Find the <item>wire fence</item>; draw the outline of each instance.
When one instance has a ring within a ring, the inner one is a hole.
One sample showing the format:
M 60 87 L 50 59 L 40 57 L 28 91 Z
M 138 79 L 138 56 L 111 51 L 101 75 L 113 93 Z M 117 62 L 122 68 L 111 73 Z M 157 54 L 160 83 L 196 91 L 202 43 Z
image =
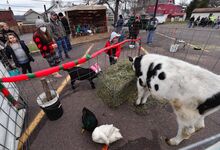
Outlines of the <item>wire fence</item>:
M 0 149 L 13 149 L 17 149 L 18 144 L 20 144 L 19 149 L 30 149 L 30 144 L 28 139 L 24 140 L 20 138 L 21 134 L 27 136 L 30 134 L 26 130 L 28 124 L 35 118 L 32 117 L 37 115 L 36 113 L 40 111 L 40 107 L 36 107 L 37 103 L 35 102 L 44 91 L 42 87 L 41 81 L 37 78 L 29 80 L 26 80 L 33 73 L 30 73 L 26 75 L 20 75 L 20 77 L 25 76 L 27 77 L 22 79 L 26 81 L 24 81 L 13 83 L 15 82 L 7 82 L 3 83 L 9 91 L 15 100 L 23 101 L 27 106 L 21 112 L 12 106 L 8 100 L 4 95 L 1 95 L 0 101 L 1 105 L 0 110 L 0 114 L 2 118 L 2 123 L 0 120 L 0 130 L 2 131 L 0 135 L 4 139 L 0 139 Z M 91 76 L 91 70 L 82 74 L 79 74 L 82 69 L 89 68 L 95 64 L 99 64 L 102 71 L 105 71 L 110 65 L 109 58 L 103 49 L 94 52 L 91 56 L 88 53 L 85 57 L 76 60 L 72 62 L 69 62 L 57 67 L 62 69 L 68 68 L 72 65 L 73 66 L 80 64 L 82 68 L 78 68 L 73 72 L 69 72 L 69 74 L 75 74 L 77 79 L 83 78 L 87 76 Z M 67 78 L 63 81 L 55 78 L 51 75 L 53 72 L 47 73 L 47 66 L 45 66 L 46 62 L 37 60 L 32 67 L 36 71 L 38 71 L 44 75 L 39 77 L 45 77 L 50 89 L 56 91 L 60 84 L 67 84 L 60 97 L 61 99 L 73 92 L 71 84 L 70 80 Z M 129 48 L 130 40 L 128 40 L 118 45 L 123 45 L 121 53 L 119 58 L 123 60 L 128 58 L 128 56 L 135 56 L 139 54 L 141 45 L 140 41 L 136 41 L 136 47 L 132 49 Z M 9 77 L 8 70 L 2 71 L 2 82 L 5 78 Z M 91 86 L 80 86 L 81 83 L 75 82 L 75 84 L 78 90 L 79 87 L 84 88 Z M 65 76 L 68 76 L 68 72 L 65 71 L 61 73 Z M 8 61 L 2 68 L 7 67 Z M 40 98 L 41 102 L 46 100 Z M 5 111 L 5 105 L 7 105 L 7 109 Z M 39 56 L 36 54 L 35 59 Z M 42 71 L 42 69 L 46 69 L 46 70 Z M 13 77 L 19 77 L 19 75 Z M 14 125 L 12 128 L 12 123 Z M 5 57 L 4 55 L 1 57 Z M 3 60 L 7 60 L 6 58 Z M 83 84 L 87 84 L 86 82 Z M 13 145 L 11 144 L 13 141 Z
M 173 57 L 198 65 L 216 73 L 220 74 L 220 51 L 220 43 L 218 42 L 219 30 L 201 29 L 171 28 L 161 26 L 163 27 L 159 27 L 155 36 L 155 41 L 158 41 L 155 47 L 150 47 L 146 50 L 149 52 L 156 53 Z M 16 84 L 12 83 L 4 83 L 7 89 L 13 89 L 14 92 L 10 91 L 15 99 L 21 101 L 25 101 L 28 107 L 26 108 L 25 112 L 20 113 L 16 113 L 16 110 L 12 107 L 10 105 L 5 97 L 1 94 L 0 109 L 0 115 L 3 115 L 5 118 L 4 123 L 0 122 L 0 135 L 4 135 L 2 140 L 0 139 L 2 143 L 0 143 L 0 149 L 16 149 L 16 146 L 19 140 L 20 134 L 27 126 L 36 114 L 41 109 L 35 105 L 37 105 L 36 100 L 40 94 L 44 92 L 40 80 L 37 78 L 26 81 L 18 82 Z M 91 53 L 93 55 L 87 55 L 90 59 L 84 59 L 82 64 L 79 65 L 84 68 L 89 68 L 93 65 L 97 63 L 100 67 L 102 71 L 106 70 L 110 67 L 109 58 L 105 53 L 103 49 L 97 52 L 94 48 Z M 66 78 L 63 82 L 59 79 L 55 79 L 50 73 L 44 74 L 49 84 L 51 90 L 56 90 L 62 82 L 67 85 L 60 96 L 60 100 L 61 99 L 73 92 L 71 84 L 70 79 Z M 141 46 L 141 42 L 138 40 L 134 49 L 129 48 L 130 41 L 124 42 L 121 53 L 119 59 L 123 61 L 127 59 L 128 56 L 136 56 L 144 53 L 140 51 Z M 34 58 L 37 60 L 32 65 L 34 72 L 49 68 L 46 61 L 38 54 L 34 54 Z M 75 90 L 79 90 L 83 89 L 90 88 L 89 82 L 78 82 L 78 79 L 75 84 L 76 88 Z M 205 148 L 218 138 L 212 138 L 205 146 L 200 143 L 195 146 Z M 28 149 L 30 145 L 29 141 L 19 141 L 23 143 L 23 149 Z M 76 60 L 82 56 L 83 52 L 76 55 L 72 56 L 72 60 Z M 7 137 L 12 137 L 14 145 L 8 143 L 12 142 L 6 141 Z M 171 45 L 177 45 L 173 52 L 171 52 Z M 79 61 L 73 61 L 71 65 L 73 66 L 77 65 Z M 75 74 L 79 74 L 79 73 L 82 68 L 78 68 L 75 72 Z M 61 72 L 64 76 L 68 76 L 68 72 Z M 88 72 L 88 74 L 81 75 L 81 77 L 86 76 L 92 72 Z M 16 122 L 20 122 L 24 122 L 24 126 Z M 6 72 L 2 72 L 3 76 L 5 76 Z M 11 121 L 14 126 L 15 127 L 11 127 Z M 65 65 L 58 67 L 60 68 L 65 67 Z M 7 62 L 3 64 L 7 67 Z M 30 134 L 24 132 L 22 134 Z M 85 50 L 85 47 L 80 48 Z M 5 110 L 6 105 L 8 108 Z M 24 79 L 28 79 L 28 75 L 27 77 Z M 11 115 L 14 113 L 16 115 Z M 15 116 L 14 118 L 10 116 Z M 19 130 L 19 134 L 17 133 Z
M 8 98 L 11 98 L 16 102 L 23 104 L 23 106 L 28 106 L 26 102 L 25 103 L 24 98 L 20 92 L 20 91 L 17 85 L 13 83 L 4 83 L 2 84 L 1 84 L 0 105 L 0 134 L 0 149 L 9 149 L 9 150 L 13 149 L 17 149 L 18 144 L 19 142 L 19 138 L 23 130 L 23 129 L 27 127 L 28 119 L 26 113 L 28 109 L 28 107 L 24 107 L 24 109 L 17 110 L 14 106 L 10 103 Z M 0 73 L 1 77 L 4 76 L 10 76 L 4 66 L 0 62 Z M 7 92 L 10 92 L 10 97 L 6 97 L 9 93 Z M 29 141 L 25 142 L 28 143 L 28 142 Z
M 215 29 L 197 28 L 190 29 L 183 27 L 176 27 L 160 26 L 156 32 L 155 39 L 156 46 L 152 48 L 149 47 L 148 51 L 152 53 L 156 53 L 180 59 L 193 64 L 198 65 L 217 74 L 220 74 L 220 50 L 219 35 L 220 31 Z M 220 140 L 218 132 L 216 135 L 210 135 L 208 137 L 197 142 L 181 148 L 180 150 L 204 150 L 213 145 L 217 143 Z M 219 149 L 219 145 L 215 148 Z
M 173 57 L 189 62 L 193 64 L 198 65 L 211 71 L 219 74 L 220 72 L 219 64 L 220 56 L 220 43 L 218 42 L 219 38 L 219 34 L 220 32 L 219 30 L 207 29 L 200 28 L 196 29 L 180 28 L 163 27 L 163 26 L 158 28 L 155 38 L 155 41 L 161 41 L 159 42 L 158 42 L 155 48 L 149 48 L 149 52 L 157 53 Z M 174 50 L 174 52 L 170 51 Z

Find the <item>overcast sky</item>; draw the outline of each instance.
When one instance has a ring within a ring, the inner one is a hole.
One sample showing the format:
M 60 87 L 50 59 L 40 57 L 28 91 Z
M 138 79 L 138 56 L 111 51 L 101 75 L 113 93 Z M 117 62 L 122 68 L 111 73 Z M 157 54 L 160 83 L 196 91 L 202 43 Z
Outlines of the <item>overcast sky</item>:
M 40 13 L 42 13 L 44 10 L 43 5 L 45 4 L 48 9 L 51 5 L 50 1 L 52 0 L 0 0 L 0 9 L 4 9 L 8 8 L 8 6 L 7 1 L 8 1 L 10 6 L 12 9 L 14 13 L 14 14 L 18 15 L 22 15 L 23 14 L 28 10 L 31 8 L 36 11 Z M 78 4 L 84 0 L 61 0 L 67 3 L 68 2 L 75 2 L 73 3 Z M 177 2 L 175 3 L 179 3 L 182 0 L 174 0 Z M 186 0 L 189 2 L 192 0 Z

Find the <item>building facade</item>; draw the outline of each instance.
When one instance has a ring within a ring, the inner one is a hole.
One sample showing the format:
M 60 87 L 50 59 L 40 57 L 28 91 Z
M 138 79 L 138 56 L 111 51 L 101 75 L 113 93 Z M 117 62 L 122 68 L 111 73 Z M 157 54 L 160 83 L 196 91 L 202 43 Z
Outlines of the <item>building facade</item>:
M 215 7 L 217 8 L 197 8 L 193 11 L 191 16 L 194 16 L 196 18 L 200 16 L 200 18 L 208 17 L 211 13 L 212 14 L 217 17 L 220 16 L 220 7 Z
M 13 12 L 9 7 L 9 10 L 0 10 L 0 22 L 4 22 L 8 24 L 11 29 L 15 30 L 16 33 L 20 34 L 17 23 L 14 16 Z
M 157 9 L 157 16 L 166 16 L 166 20 L 168 21 L 172 19 L 179 18 L 183 18 L 185 13 L 183 9 L 180 5 L 175 5 L 174 3 L 176 2 L 173 0 L 160 0 Z M 154 14 L 155 8 L 155 4 L 151 5 L 150 4 L 147 8 L 146 12 L 152 16 Z
M 29 10 L 24 14 L 25 22 L 25 23 L 34 24 L 37 18 L 39 17 L 43 19 L 42 15 L 39 13 L 38 13 L 35 11 L 31 9 Z

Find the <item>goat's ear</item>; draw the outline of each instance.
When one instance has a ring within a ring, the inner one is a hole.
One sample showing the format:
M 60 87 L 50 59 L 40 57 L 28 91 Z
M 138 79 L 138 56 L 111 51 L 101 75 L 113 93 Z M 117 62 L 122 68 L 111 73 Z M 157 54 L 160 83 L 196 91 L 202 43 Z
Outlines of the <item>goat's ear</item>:
M 133 58 L 129 56 L 128 57 L 130 62 L 133 62 Z

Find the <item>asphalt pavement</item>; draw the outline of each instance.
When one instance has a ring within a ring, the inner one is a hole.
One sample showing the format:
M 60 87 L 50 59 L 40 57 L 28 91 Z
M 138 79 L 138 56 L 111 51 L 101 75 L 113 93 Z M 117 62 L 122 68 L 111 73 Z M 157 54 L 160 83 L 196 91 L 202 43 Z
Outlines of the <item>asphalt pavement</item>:
M 176 118 L 170 106 L 166 105 L 162 107 L 158 106 L 155 106 L 149 109 L 149 113 L 145 115 L 139 115 L 132 110 L 128 104 L 123 104 L 116 109 L 112 109 L 105 105 L 96 94 L 96 90 L 92 89 L 87 81 L 76 82 L 77 89 L 74 91 L 70 88 L 70 84 L 69 82 L 60 95 L 60 98 L 64 112 L 63 116 L 57 121 L 49 121 L 45 116 L 29 140 L 31 150 L 97 150 L 101 150 L 102 145 L 92 142 L 91 133 L 86 132 L 81 135 L 81 129 L 82 125 L 81 120 L 81 112 L 83 107 L 87 107 L 95 113 L 98 119 L 100 124 L 113 124 L 120 129 L 123 136 L 123 139 L 111 145 L 110 146 L 110 150 L 174 150 L 191 144 L 219 133 L 220 129 L 220 111 L 213 114 L 205 119 L 206 128 L 194 134 L 190 139 L 183 142 L 178 146 L 169 146 L 163 141 L 166 137 L 170 138 L 176 135 L 177 129 Z M 214 72 L 220 74 L 220 63 L 219 65 L 220 52 L 218 48 L 201 51 L 195 51 L 191 45 L 181 45 L 176 53 L 170 53 L 169 51 L 170 45 L 176 41 L 171 38 L 176 36 L 170 33 L 172 26 L 163 25 L 159 27 L 157 32 L 161 34 L 155 34 L 154 42 L 152 46 L 147 46 L 145 43 L 146 33 L 142 32 L 140 35 L 142 38 L 142 45 L 148 52 L 166 55 L 184 60 L 194 64 L 197 64 Z M 18 83 L 23 95 L 28 102 L 29 107 L 28 114 L 29 117 L 28 122 L 30 123 L 40 110 L 40 109 L 36 102 L 37 96 L 43 91 L 39 79 L 34 79 L 32 80 Z M 91 44 L 95 44 L 90 53 L 92 53 L 105 46 L 106 39 L 101 39 L 98 41 L 90 42 L 81 44 L 73 45 L 73 49 L 69 52 L 72 59 L 66 59 L 64 62 L 77 59 L 82 56 Z M 32 65 L 34 72 L 49 67 L 39 53 L 34 54 L 35 61 Z M 188 33 L 182 32 L 182 39 L 193 44 L 192 35 L 191 29 L 188 29 L 183 26 L 179 26 L 179 29 L 173 32 L 180 33 L 184 30 Z M 67 73 L 61 70 L 61 74 L 65 77 L 58 79 L 49 76 L 48 79 L 52 88 L 57 89 L 60 85 L 67 75 Z M 96 62 L 101 63 L 103 67 L 108 67 L 108 60 L 105 55 L 104 55 L 90 61 L 82 66 L 88 66 Z M 138 52 L 125 48 L 123 54 L 124 58 L 128 55 L 136 56 Z M 216 32 L 212 32 L 216 37 L 208 39 L 210 43 L 219 44 L 217 37 L 218 33 Z M 205 30 L 200 33 L 208 36 Z M 204 39 L 198 42 L 203 43 Z M 164 37 L 165 35 L 169 37 Z

